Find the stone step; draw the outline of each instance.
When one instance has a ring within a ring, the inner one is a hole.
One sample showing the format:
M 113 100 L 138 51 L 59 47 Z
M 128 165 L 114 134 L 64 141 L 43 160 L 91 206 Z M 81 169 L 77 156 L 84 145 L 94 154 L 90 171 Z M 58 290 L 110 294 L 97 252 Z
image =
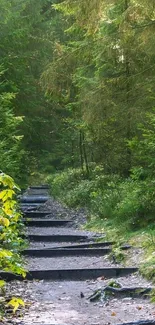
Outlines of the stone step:
M 110 267 L 109 268 L 105 268 L 77 269 L 62 269 L 56 270 L 58 269 L 48 270 L 29 270 L 29 271 L 24 279 L 21 275 L 16 275 L 12 273 L 8 272 L 0 272 L 0 278 L 6 281 L 21 280 L 19 281 L 28 280 L 54 280 L 52 281 L 59 280 L 63 281 L 66 280 L 75 280 L 79 281 L 82 280 L 95 279 L 99 277 L 112 278 L 120 276 L 124 276 L 138 271 L 138 268 L 134 267 L 129 268 L 115 267 L 114 268 Z
M 108 254 L 110 251 L 111 253 L 111 248 L 73 248 L 63 249 L 65 248 L 60 249 L 56 249 L 52 248 L 53 249 L 27 249 L 22 252 L 22 255 L 26 256 L 37 257 L 53 257 L 72 256 L 76 256 L 74 255 L 83 256 L 102 256 Z
M 69 220 L 57 220 L 43 219 L 45 220 L 41 219 L 39 219 L 31 220 L 25 219 L 23 220 L 25 224 L 29 227 L 34 227 L 32 226 L 41 227 L 58 227 L 67 225 L 71 223 L 71 221 Z
M 73 254 L 75 255 L 61 256 L 60 258 L 58 254 L 58 256 L 48 257 L 42 256 L 44 257 L 29 257 L 24 260 L 26 260 L 26 264 L 27 270 L 49 270 L 58 269 L 56 270 L 67 269 L 65 270 L 72 269 L 89 269 L 96 268 L 100 269 L 107 268 L 111 268 L 120 267 L 120 265 L 116 263 L 111 263 L 109 259 L 107 254 L 102 255 L 102 256 L 98 255 L 98 256 L 95 255 L 91 256 L 77 255 Z

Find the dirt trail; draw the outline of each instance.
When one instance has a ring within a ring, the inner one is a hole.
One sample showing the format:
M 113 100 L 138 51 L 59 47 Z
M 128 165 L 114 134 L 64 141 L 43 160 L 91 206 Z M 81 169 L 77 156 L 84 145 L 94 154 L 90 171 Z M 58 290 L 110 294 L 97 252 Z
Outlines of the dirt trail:
M 8 285 L 8 290 L 12 290 L 16 295 L 17 289 L 20 296 L 24 296 L 25 302 L 31 303 L 24 314 L 20 319 L 14 319 L 14 324 L 32 325 L 55 325 L 53 324 L 62 325 L 109 325 L 120 324 L 139 321 L 139 325 L 144 321 L 149 320 L 146 325 L 155 324 L 155 306 L 150 301 L 147 295 L 143 296 L 136 292 L 135 296 L 131 296 L 125 292 L 119 296 L 114 294 L 108 296 L 103 291 L 97 300 L 90 301 L 89 297 L 97 290 L 99 292 L 107 286 L 111 280 L 116 281 L 120 288 L 126 287 L 128 288 L 143 287 L 148 288 L 153 285 L 145 280 L 137 273 L 131 274 L 113 279 L 108 279 L 104 276 L 94 278 L 86 279 L 82 281 L 78 279 L 71 281 L 70 279 L 57 281 L 44 279 L 39 281 L 38 280 L 19 282 L 21 281 L 15 281 Z M 121 266 L 109 261 L 108 255 L 102 256 L 80 256 L 80 254 L 75 256 L 43 257 L 39 258 L 29 257 L 26 258 L 27 268 L 33 270 L 47 270 L 95 268 L 116 268 Z M 51 220 L 69 219 L 74 222 L 63 227 L 28 227 L 27 234 L 38 234 L 42 235 L 63 234 L 67 235 L 74 234 L 83 234 L 89 238 L 94 236 L 94 240 L 99 234 L 78 230 L 77 225 L 83 223 L 86 219 L 83 211 L 77 212 L 65 208 L 51 197 L 48 202 L 39 207 L 39 211 L 47 211 L 48 218 Z M 30 242 L 30 248 L 47 249 L 70 245 L 77 245 L 77 242 L 43 242 L 45 241 L 38 242 Z M 37 189 L 32 189 L 33 197 L 36 193 Z M 43 194 L 47 195 L 48 192 L 44 189 Z M 41 188 L 38 193 L 41 195 Z M 31 195 L 31 189 L 28 194 Z

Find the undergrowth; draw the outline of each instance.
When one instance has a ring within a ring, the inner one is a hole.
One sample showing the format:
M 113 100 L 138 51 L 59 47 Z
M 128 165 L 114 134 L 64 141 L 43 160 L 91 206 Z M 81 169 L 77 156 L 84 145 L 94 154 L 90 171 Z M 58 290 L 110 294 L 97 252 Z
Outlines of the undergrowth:
M 88 222 L 86 227 L 92 230 L 98 231 L 102 233 L 106 233 L 106 238 L 115 241 L 119 244 L 129 241 L 136 245 L 137 243 L 144 248 L 145 254 L 144 258 L 145 262 L 142 262 L 141 271 L 148 279 L 155 279 L 155 226 L 154 222 L 155 208 L 155 203 L 154 181 L 148 178 L 142 179 L 139 176 L 137 170 L 133 170 L 130 178 L 125 179 L 116 174 L 109 175 L 105 174 L 103 168 L 98 166 L 90 171 L 89 175 L 84 173 L 79 169 L 71 169 L 52 175 L 48 176 L 47 181 L 51 188 L 52 195 L 57 198 L 66 205 L 72 208 L 86 207 L 88 214 Z
M 23 224 L 21 218 L 22 217 L 19 211 L 16 199 L 16 195 L 20 190 L 11 177 L 3 173 L 0 173 L 0 270 L 22 275 L 25 278 L 26 273 L 23 267 L 23 261 L 20 255 L 20 251 L 24 248 L 25 244 L 21 236 L 23 229 Z M 8 301 L 6 302 L 7 297 L 5 297 L 5 281 L 3 281 L 1 273 L 0 275 L 0 319 L 2 319 L 5 313 L 6 307 L 9 306 L 11 307 L 13 312 L 17 312 L 16 311 L 20 305 L 24 305 L 24 302 L 20 298 L 13 297 Z

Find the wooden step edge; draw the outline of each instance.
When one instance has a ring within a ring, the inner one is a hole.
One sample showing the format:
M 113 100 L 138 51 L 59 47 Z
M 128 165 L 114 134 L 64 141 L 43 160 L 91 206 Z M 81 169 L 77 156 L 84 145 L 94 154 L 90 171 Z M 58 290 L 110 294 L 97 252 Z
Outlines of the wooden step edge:
M 24 236 L 24 238 L 30 241 L 41 242 L 63 242 L 61 241 L 67 242 L 82 241 L 89 240 L 89 238 L 87 236 L 83 235 L 36 235 L 30 234 L 32 235 L 28 235 Z
M 24 213 L 27 214 L 31 214 L 38 215 L 36 214 L 45 215 L 52 215 L 53 213 L 49 211 L 28 211 Z
M 27 273 L 25 278 L 19 275 L 16 275 L 12 273 L 8 272 L 0 272 L 0 278 L 6 281 L 21 280 L 19 281 L 28 280 L 59 280 L 63 281 L 68 280 L 74 280 L 78 281 L 90 279 L 96 279 L 96 278 L 104 276 L 106 278 L 111 278 L 123 276 L 128 275 L 134 273 L 138 271 L 138 268 L 134 267 L 128 268 L 115 267 L 113 268 L 101 268 L 97 269 L 93 268 L 89 269 L 69 269 L 47 270 L 29 270 Z
M 111 252 L 111 248 L 73 248 L 63 249 L 65 248 L 59 249 L 54 249 L 50 248 L 52 249 L 27 249 L 23 251 L 22 250 L 22 255 L 26 256 L 37 257 L 54 257 L 73 256 L 78 256 L 76 255 L 83 256 L 103 256 Z
M 133 322 L 123 323 L 122 323 L 116 325 L 155 325 L 155 320 L 140 320 L 138 321 Z
M 110 247 L 115 243 L 110 241 L 108 242 L 104 242 L 100 243 L 92 242 L 92 239 L 90 239 L 90 242 L 86 242 L 75 245 L 68 245 L 60 246 L 45 248 L 41 248 L 44 249 L 60 249 L 64 248 L 62 249 L 78 248 L 94 248 L 99 247 L 97 248 L 104 247 Z
M 50 197 L 39 199 L 40 198 L 36 196 L 35 198 L 29 198 L 25 199 L 27 198 L 22 198 L 20 199 L 20 203 L 24 205 L 25 204 L 30 204 L 28 205 L 35 204 L 42 204 L 47 202 L 50 198 Z
M 35 190 L 39 189 L 37 190 L 46 189 L 50 189 L 50 186 L 46 184 L 44 185 L 40 185 L 36 186 L 38 185 L 34 186 L 29 186 L 28 189 L 37 189 Z
M 44 224 L 46 228 L 47 227 L 49 226 L 47 225 L 66 225 L 70 223 L 70 225 L 72 221 L 68 220 L 59 220 L 43 219 L 35 219 L 23 218 L 22 221 L 27 225 L 30 227 L 33 226 L 42 227 Z
M 121 323 L 115 325 L 155 325 L 155 320 L 141 320 L 137 321 L 128 323 Z M 42 323 L 38 322 L 40 323 L 33 323 L 33 325 L 56 325 L 53 323 L 48 324 L 46 323 Z M 22 322 L 18 323 L 18 325 L 30 325 L 30 324 Z M 56 324 L 59 325 L 65 325 L 62 323 L 60 324 Z M 68 325 L 70 325 L 69 322 Z M 104 325 L 103 322 L 102 325 Z M 66 325 L 66 323 L 64 324 Z
M 38 210 L 32 211 L 26 210 L 28 211 L 23 211 L 22 213 L 24 218 L 32 219 L 36 220 L 34 219 L 39 219 L 44 220 L 44 218 L 53 216 L 53 214 L 49 212 L 47 213 L 48 212 L 43 213 L 45 212 L 39 212 Z

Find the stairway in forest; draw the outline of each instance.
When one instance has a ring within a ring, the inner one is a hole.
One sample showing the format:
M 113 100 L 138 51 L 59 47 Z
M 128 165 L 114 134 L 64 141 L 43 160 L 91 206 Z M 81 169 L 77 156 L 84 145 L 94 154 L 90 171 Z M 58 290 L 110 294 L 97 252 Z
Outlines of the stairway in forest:
M 43 294 L 42 303 L 46 305 L 47 301 L 48 292 L 54 291 L 52 299 L 57 302 L 52 315 L 54 315 L 51 322 L 51 313 L 47 311 L 45 317 L 48 321 L 43 324 L 65 324 L 65 319 L 68 325 L 75 324 L 91 324 L 98 325 L 123 323 L 136 322 L 140 325 L 144 324 L 148 325 L 155 324 L 154 318 L 151 313 L 151 306 L 146 298 L 151 289 L 145 282 L 137 284 L 137 275 L 134 274 L 139 270 L 136 266 L 125 267 L 109 262 L 108 255 L 112 249 L 112 242 L 99 242 L 99 237 L 92 233 L 85 231 L 77 230 L 72 219 L 68 219 L 57 216 L 51 211 L 44 211 L 43 205 L 49 198 L 48 189 L 46 185 L 37 187 L 30 187 L 21 199 L 21 207 L 23 211 L 24 221 L 27 227 L 26 236 L 29 241 L 29 247 L 23 251 L 27 264 L 28 272 L 26 278 L 28 280 L 41 280 L 37 286 L 37 290 L 42 290 Z M 88 321 L 84 320 L 85 314 L 81 301 L 84 301 L 85 309 L 91 314 L 88 307 L 88 302 L 93 304 L 93 311 L 97 313 L 95 317 L 94 313 Z M 105 313 L 110 303 L 107 297 L 115 299 L 111 312 L 111 318 L 103 317 L 101 307 Z M 23 280 L 19 277 L 4 271 L 3 278 L 7 280 Z M 80 290 L 77 303 L 78 314 L 78 322 L 72 315 L 70 309 L 76 310 L 77 290 Z M 126 299 L 128 305 L 130 317 L 126 317 L 125 313 L 121 309 Z M 69 295 L 73 304 L 68 305 L 68 300 L 63 299 L 62 295 L 65 293 L 59 291 L 63 291 Z M 139 303 L 143 303 L 142 312 L 137 309 L 137 315 L 134 313 L 131 318 L 132 309 L 138 308 Z M 68 308 L 68 314 L 61 316 L 61 313 L 64 308 Z M 85 296 L 88 291 L 92 293 L 85 302 Z M 109 279 L 113 279 L 115 286 L 109 285 Z M 30 324 L 31 320 L 28 317 L 23 324 Z M 35 323 L 42 325 L 43 321 L 42 318 Z M 80 319 L 82 310 L 83 318 Z M 122 247 L 122 249 L 126 249 L 130 247 Z M 58 299 L 57 294 L 59 294 L 60 302 Z M 44 292 L 46 286 L 47 291 Z M 119 282 L 119 287 L 116 286 Z M 95 304 L 97 304 L 94 310 Z M 146 314 L 145 318 L 143 314 Z

